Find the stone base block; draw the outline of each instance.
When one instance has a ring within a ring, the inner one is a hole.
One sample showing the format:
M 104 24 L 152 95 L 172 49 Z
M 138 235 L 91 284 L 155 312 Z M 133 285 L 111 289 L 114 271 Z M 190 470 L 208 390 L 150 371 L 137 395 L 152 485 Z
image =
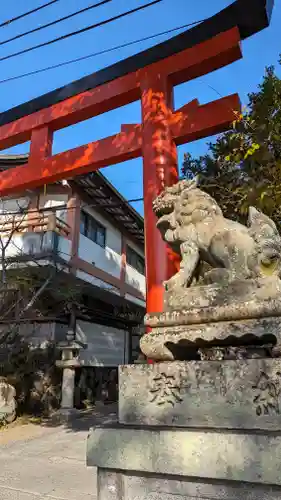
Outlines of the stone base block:
M 281 430 L 281 370 L 280 359 L 251 359 L 249 360 L 221 361 L 168 362 L 149 365 L 126 365 L 119 368 L 119 422 L 124 424 L 145 425 L 169 425 L 187 427 L 238 429 Z
M 181 499 L 192 500 L 212 499 L 251 500 L 276 500 L 281 498 L 281 434 L 257 433 L 212 432 L 182 429 L 124 427 L 119 426 L 93 428 L 89 434 L 87 446 L 87 466 L 98 466 L 98 500 L 122 500 L 128 498 L 132 500 L 177 500 Z
M 276 500 L 280 500 L 280 489 L 272 487 L 259 487 L 253 484 L 247 485 L 244 484 L 234 485 L 230 483 L 224 484 L 216 482 L 185 479 L 174 476 L 167 477 L 162 475 L 150 474 L 138 474 L 133 472 L 120 472 L 103 469 L 98 468 L 97 476 L 98 494 L 98 500 L 173 500 Z
M 143 335 L 140 341 L 140 347 L 142 351 L 148 358 L 160 361 L 167 361 L 187 359 L 188 354 L 194 352 L 194 348 L 200 348 L 216 346 L 237 346 L 266 345 L 281 346 L 281 317 L 274 317 L 259 319 L 248 319 L 241 321 L 224 321 L 205 323 L 192 325 L 180 324 L 176 324 L 177 320 L 172 325 L 172 315 L 170 324 L 160 324 L 160 326 L 153 328 L 149 335 Z
M 261 278 L 243 280 L 241 279 L 234 281 L 223 283 L 199 285 L 180 289 L 176 293 L 174 290 L 170 291 L 165 291 L 164 298 L 164 311 L 168 311 L 173 312 L 177 311 L 181 312 L 188 309 L 217 308 L 216 314 L 220 316 L 228 311 L 228 313 L 236 315 L 237 312 L 242 309 L 244 313 L 243 317 L 251 317 L 251 313 L 255 310 L 259 313 L 264 308 L 262 303 L 270 299 L 274 299 L 269 308 L 277 309 L 280 311 L 281 302 L 280 298 L 281 286 L 281 282 L 278 275 L 274 275 Z

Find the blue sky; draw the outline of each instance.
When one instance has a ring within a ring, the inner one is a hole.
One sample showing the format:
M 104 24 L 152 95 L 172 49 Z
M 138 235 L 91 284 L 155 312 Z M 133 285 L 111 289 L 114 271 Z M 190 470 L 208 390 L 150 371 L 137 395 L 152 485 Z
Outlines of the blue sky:
M 154 6 L 108 25 L 30 53 L 1 62 L 0 80 L 19 74 L 81 56 L 172 28 L 210 16 L 230 4 L 231 0 L 199 0 L 192 2 L 185 0 L 164 0 Z M 238 91 L 243 104 L 247 103 L 247 94 L 255 89 L 262 78 L 265 66 L 273 64 L 277 66 L 277 73 L 281 75 L 277 62 L 281 51 L 280 32 L 281 10 L 281 1 L 275 0 L 272 21 L 269 28 L 244 41 L 242 45 L 243 59 L 215 72 L 175 88 L 175 104 L 177 108 L 195 98 L 204 103 Z M 138 44 L 51 71 L 11 82 L 0 84 L 1 97 L 0 108 L 1 112 L 95 71 L 147 48 L 167 38 L 163 36 L 156 39 Z M 135 123 L 140 121 L 140 104 L 138 102 L 57 132 L 54 138 L 54 154 L 118 132 L 122 123 Z M 0 46 L 0 57 L 118 14 L 126 10 L 145 4 L 149 0 L 113 0 L 110 3 L 52 27 L 8 44 Z M 95 0 L 60 0 L 59 2 L 9 26 L 0 28 L 0 42 L 11 36 L 48 22 L 91 4 Z M 140 159 L 106 168 L 102 171 L 127 199 L 142 198 L 142 161 Z M 13 0 L 1 3 L 0 23 L 16 15 L 46 2 L 46 0 Z M 184 152 L 188 151 L 195 155 L 203 153 L 210 138 L 202 140 L 178 148 L 180 166 Z M 25 144 L 12 149 L 8 152 L 27 152 L 29 145 Z M 134 203 L 133 206 L 142 213 L 142 203 Z

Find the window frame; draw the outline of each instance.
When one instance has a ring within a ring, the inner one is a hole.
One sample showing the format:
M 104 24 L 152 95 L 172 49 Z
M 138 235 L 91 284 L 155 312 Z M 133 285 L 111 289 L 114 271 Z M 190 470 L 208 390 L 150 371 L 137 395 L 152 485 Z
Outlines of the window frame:
M 145 258 L 141 255 L 133 248 L 128 243 L 126 246 L 126 263 L 129 265 L 138 272 L 144 276 L 145 276 Z M 133 259 L 136 258 L 136 260 L 133 264 L 129 262 L 130 258 L 128 258 L 130 251 L 133 258 Z M 137 261 L 141 262 L 141 264 L 142 270 L 139 269 L 137 265 Z
M 107 228 L 102 224 L 93 216 L 85 210 L 81 210 L 80 219 L 80 225 L 79 230 L 81 234 L 102 248 L 106 248 L 106 242 Z M 99 234 L 103 234 L 103 241 L 102 244 L 98 236 Z M 83 225 L 83 231 L 82 228 L 82 223 Z

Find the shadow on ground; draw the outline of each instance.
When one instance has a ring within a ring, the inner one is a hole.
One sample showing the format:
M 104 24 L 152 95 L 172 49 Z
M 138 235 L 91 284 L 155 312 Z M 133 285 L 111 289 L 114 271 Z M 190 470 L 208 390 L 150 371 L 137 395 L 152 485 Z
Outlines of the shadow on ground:
M 55 428 L 61 426 L 70 431 L 76 432 L 89 430 L 92 426 L 114 423 L 117 421 L 117 404 L 110 404 L 106 405 L 100 404 L 85 410 L 76 410 L 72 412 L 67 412 L 58 411 L 48 418 L 32 418 L 27 416 L 24 420 L 24 423 L 31 423 L 42 427 Z M 20 420 L 24 419 L 19 419 L 18 424 L 20 424 Z M 15 423 L 17 426 L 17 421 Z

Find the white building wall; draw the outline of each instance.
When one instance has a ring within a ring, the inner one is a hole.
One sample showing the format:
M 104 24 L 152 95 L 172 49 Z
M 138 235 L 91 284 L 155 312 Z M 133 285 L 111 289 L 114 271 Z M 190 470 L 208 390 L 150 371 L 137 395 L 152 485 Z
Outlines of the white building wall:
M 119 279 L 121 274 L 122 260 L 122 236 L 120 231 L 112 226 L 106 219 L 92 209 L 83 207 L 83 209 L 91 215 L 106 228 L 106 244 L 105 248 L 98 245 L 80 233 L 79 242 L 79 248 L 78 253 L 80 258 L 113 276 Z M 125 282 L 139 291 L 145 296 L 145 277 L 131 266 L 126 265 Z M 127 241 L 128 245 L 142 256 L 144 256 L 143 251 L 130 241 Z
M 80 355 L 81 363 L 85 366 L 116 366 L 127 363 L 128 359 L 128 350 L 127 333 L 125 330 L 121 330 L 111 327 L 82 321 L 78 320 L 77 323 L 76 338 L 85 344 L 87 344 L 87 348 L 85 350 L 81 350 Z
M 0 214 L 12 212 L 17 212 L 21 209 L 27 209 L 28 205 L 29 205 L 30 199 L 29 197 L 22 197 L 20 198 L 13 199 L 5 198 L 0 200 Z
M 1 236 L 1 240 L 4 247 L 6 246 L 5 251 L 5 258 L 20 257 L 23 253 L 23 238 L 22 234 L 16 234 L 14 235 L 13 235 L 8 245 L 7 246 L 7 241 L 10 235 L 5 236 Z
M 58 239 L 58 256 L 62 259 L 68 262 L 70 260 L 71 256 L 71 250 L 72 242 L 68 239 L 65 237 L 59 236 Z
M 60 206 L 65 206 L 67 203 L 68 199 L 68 195 L 66 194 L 49 194 L 44 195 L 40 195 L 39 202 L 39 209 L 47 208 L 45 209 L 53 208 L 57 208 L 56 212 L 57 216 L 58 217 L 66 222 L 67 214 L 67 212 L 65 208 L 59 209 Z
M 135 269 L 128 264 L 126 264 L 125 282 L 129 285 L 133 287 L 143 294 L 143 295 L 145 299 L 146 291 L 146 281 L 145 276 L 140 273 Z M 127 245 L 130 247 L 137 253 L 142 257 L 144 258 L 144 251 L 141 249 L 135 244 L 130 240 L 127 239 Z M 133 301 L 137 303 L 139 303 L 142 301 L 136 302 L 140 299 L 134 299 L 133 297 Z M 128 299 L 128 300 L 132 300 L 131 295 Z
M 49 243 L 48 238 L 49 233 L 18 233 L 13 236 L 5 251 L 5 258 L 19 257 L 30 253 L 35 256 L 45 251 L 51 251 L 52 249 Z M 70 260 L 71 254 L 71 241 L 61 236 L 57 236 L 58 240 L 58 256 L 62 259 L 67 262 Z M 2 241 L 4 246 L 8 236 L 2 237 Z
M 127 263 L 126 265 L 125 282 L 143 294 L 144 298 L 145 297 L 146 289 L 146 283 L 145 276 L 140 273 L 135 269 L 129 265 Z
M 121 271 L 121 255 L 108 246 L 107 240 L 110 240 L 112 235 L 111 232 L 111 228 L 107 228 L 106 235 L 106 247 L 104 248 L 94 242 L 88 238 L 81 234 L 80 233 L 79 246 L 79 257 L 84 260 L 93 265 L 119 279 Z
M 106 228 L 106 244 L 105 249 L 80 233 L 78 254 L 80 258 L 119 279 L 121 271 L 121 248 L 122 242 L 121 233 L 116 229 L 103 217 L 92 209 L 83 207 L 83 210 L 91 215 L 96 220 Z
M 5 252 L 5 257 L 16 257 L 28 253 L 28 247 L 34 248 L 34 253 L 39 253 L 45 249 L 47 236 L 43 237 L 43 233 L 33 233 L 29 235 L 25 234 L 28 230 L 27 226 L 24 232 L 14 234 Z M 0 200 L 0 235 L 1 239 L 4 244 L 11 235 L 8 233 L 1 235 L 1 223 L 8 223 L 14 220 L 13 212 L 17 212 L 21 209 L 27 209 L 30 202 L 30 197 L 21 197 L 23 198 L 11 199 L 6 199 Z M 39 200 L 39 209 L 45 208 L 58 207 L 57 216 L 63 220 L 66 220 L 67 213 L 65 209 L 60 210 L 59 206 L 65 206 L 69 195 L 63 194 L 49 194 L 45 195 L 40 195 Z M 71 256 L 71 242 L 66 238 L 58 235 L 58 253 L 61 258 L 66 261 L 69 261 Z M 21 217 L 21 221 L 27 219 L 28 215 L 27 213 Z
M 111 250 L 117 254 L 121 255 L 121 250 L 122 240 L 120 231 L 113 226 L 108 220 L 98 213 L 93 209 L 89 207 L 83 206 L 83 210 L 88 213 L 97 221 L 106 228 L 107 232 L 106 237 L 106 247 Z
M 21 197 L 23 198 L 11 199 L 5 198 L 0 200 L 0 235 L 1 239 L 5 238 L 5 234 L 9 236 L 11 233 L 1 233 L 5 228 L 5 224 L 12 224 L 16 221 L 16 217 L 18 217 L 20 221 L 24 222 L 27 218 L 27 212 L 22 214 L 19 212 L 22 210 L 27 211 L 28 206 L 30 202 L 30 198 L 26 197 Z

